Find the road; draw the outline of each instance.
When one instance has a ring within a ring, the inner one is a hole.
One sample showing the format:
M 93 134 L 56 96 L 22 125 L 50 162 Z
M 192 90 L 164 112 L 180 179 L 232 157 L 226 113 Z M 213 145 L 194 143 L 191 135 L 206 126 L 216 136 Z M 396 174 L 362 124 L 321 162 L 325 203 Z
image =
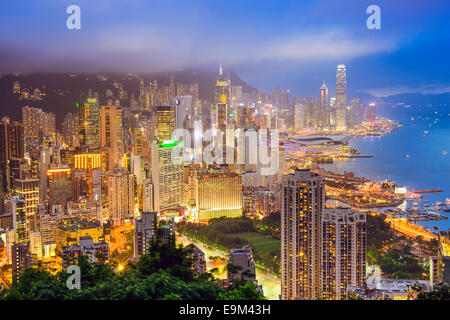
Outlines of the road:
M 134 225 L 130 224 L 126 224 L 115 228 L 111 230 L 111 242 L 109 243 L 110 247 L 110 254 L 111 254 L 116 250 L 120 250 L 127 242 L 127 238 L 122 234 L 125 232 L 134 230 Z
M 410 237 L 414 238 L 420 236 L 422 236 L 424 240 L 429 241 L 433 239 L 437 239 L 437 235 L 434 234 L 426 230 L 419 226 L 416 226 L 408 222 L 403 218 L 392 218 L 388 217 L 387 219 L 386 217 L 386 222 L 390 223 L 393 228 L 398 231 Z
M 268 299 L 273 300 L 279 300 L 279 296 L 281 292 L 281 280 L 276 276 L 258 267 L 256 269 L 256 277 L 259 283 L 263 288 L 264 294 Z M 177 243 L 181 243 L 185 246 L 191 243 L 195 245 L 205 253 L 205 258 L 207 262 L 207 269 L 219 266 L 207 258 L 210 256 L 217 256 L 228 259 L 227 255 L 223 252 L 215 249 L 211 249 L 202 244 L 201 242 L 193 241 L 189 239 L 183 235 L 177 235 Z M 226 277 L 225 263 L 224 265 L 219 267 L 219 273 L 214 275 L 218 278 L 223 279 L 227 278 Z

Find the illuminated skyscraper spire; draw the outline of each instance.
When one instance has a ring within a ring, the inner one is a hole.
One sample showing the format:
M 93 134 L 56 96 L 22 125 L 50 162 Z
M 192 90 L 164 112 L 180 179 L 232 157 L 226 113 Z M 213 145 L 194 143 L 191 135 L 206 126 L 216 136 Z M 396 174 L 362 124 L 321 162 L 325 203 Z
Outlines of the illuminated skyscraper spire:
M 223 74 L 222 66 L 220 63 L 219 70 L 219 76 L 222 76 Z

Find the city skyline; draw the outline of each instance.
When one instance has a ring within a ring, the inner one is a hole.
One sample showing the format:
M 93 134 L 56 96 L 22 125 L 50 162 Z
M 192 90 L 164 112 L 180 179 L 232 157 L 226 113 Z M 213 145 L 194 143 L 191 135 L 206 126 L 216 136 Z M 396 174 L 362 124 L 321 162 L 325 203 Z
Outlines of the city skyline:
M 8 3 L 0 14 L 0 21 L 9 27 L 0 30 L 0 300 L 185 300 L 185 306 L 168 309 L 167 314 L 208 316 L 234 307 L 239 315 L 266 315 L 272 304 L 260 300 L 286 300 L 285 305 L 298 305 L 298 300 L 450 300 L 450 173 L 448 160 L 450 148 L 450 81 L 446 76 L 450 63 L 443 55 L 448 43 L 438 48 L 446 35 L 450 6 L 442 1 L 383 1 L 373 4 L 352 0 L 343 3 L 338 0 L 262 2 L 146 1 L 142 0 L 86 2 L 29 1 Z M 244 300 L 244 304 L 224 304 L 224 309 L 199 306 L 213 300 Z M 204 300 L 196 307 L 189 306 L 190 300 Z

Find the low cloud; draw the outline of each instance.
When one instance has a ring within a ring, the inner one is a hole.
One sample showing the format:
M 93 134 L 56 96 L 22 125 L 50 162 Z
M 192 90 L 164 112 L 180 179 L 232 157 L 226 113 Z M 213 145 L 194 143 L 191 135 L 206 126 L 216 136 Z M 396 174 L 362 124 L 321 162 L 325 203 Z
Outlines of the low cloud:
M 366 90 L 362 91 L 372 95 L 376 97 L 381 98 L 387 97 L 399 94 L 437 94 L 450 93 L 450 86 L 432 85 L 426 85 L 418 87 L 414 87 L 404 86 L 398 85 L 400 86 L 394 86 L 382 88 L 378 88 Z

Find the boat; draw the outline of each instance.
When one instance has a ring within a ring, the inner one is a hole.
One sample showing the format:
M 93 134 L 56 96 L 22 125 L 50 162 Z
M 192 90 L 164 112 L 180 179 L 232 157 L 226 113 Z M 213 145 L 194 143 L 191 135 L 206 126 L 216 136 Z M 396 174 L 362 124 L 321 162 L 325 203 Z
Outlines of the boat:
M 450 212 L 450 208 L 445 208 L 444 207 L 443 212 L 449 213 L 447 212 Z
M 434 226 L 433 229 L 435 230 L 439 230 L 439 227 L 438 226 Z
M 446 198 L 446 203 L 449 207 L 450 205 L 450 198 Z

